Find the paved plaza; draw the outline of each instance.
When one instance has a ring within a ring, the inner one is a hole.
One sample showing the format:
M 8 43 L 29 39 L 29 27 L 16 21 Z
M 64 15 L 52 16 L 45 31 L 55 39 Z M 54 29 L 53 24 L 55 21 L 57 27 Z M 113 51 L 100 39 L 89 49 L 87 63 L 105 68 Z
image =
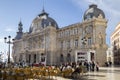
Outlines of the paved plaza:
M 52 76 L 53 80 L 120 80 L 120 67 L 100 67 L 100 69 L 97 73 L 97 71 L 91 72 L 93 71 L 88 72 L 83 75 L 82 79 L 69 79 L 58 76 L 57 77 L 53 77 Z M 34 79 L 30 79 L 28 80 L 32 80 Z M 37 80 L 39 79 L 35 79 L 33 80 Z M 48 78 L 47 80 L 49 80 Z
M 86 73 L 85 77 L 86 79 L 87 80 L 120 80 L 120 67 L 100 67 L 100 71 L 98 72 L 94 71 L 96 72 L 90 72 Z M 67 79 L 59 77 L 57 77 L 57 80 L 75 80 L 73 79 Z M 77 80 L 79 80 L 78 78 Z M 81 80 L 81 79 L 80 78 L 80 80 Z
M 120 80 L 120 67 L 101 67 L 99 72 L 89 72 L 87 73 L 88 79 L 89 80 Z

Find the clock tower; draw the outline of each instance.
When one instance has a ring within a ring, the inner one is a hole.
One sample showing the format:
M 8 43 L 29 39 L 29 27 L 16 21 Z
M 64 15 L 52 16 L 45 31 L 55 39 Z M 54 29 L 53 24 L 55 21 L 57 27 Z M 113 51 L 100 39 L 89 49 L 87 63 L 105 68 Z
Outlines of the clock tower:
M 91 5 L 90 5 L 88 10 L 85 12 L 84 17 L 83 24 L 84 24 L 83 28 L 84 26 L 84 35 L 82 35 L 86 37 L 86 42 L 87 40 L 86 45 L 86 47 L 89 53 L 91 53 L 93 50 L 94 54 L 95 55 L 91 54 L 90 55 L 89 57 L 91 57 L 91 55 L 93 55 L 93 59 L 90 59 L 96 61 L 94 62 L 99 62 L 99 63 L 102 67 L 106 61 L 106 52 L 107 48 L 106 39 L 106 35 L 107 21 L 105 17 L 105 15 L 103 11 L 96 6 L 98 5 L 93 4 Z

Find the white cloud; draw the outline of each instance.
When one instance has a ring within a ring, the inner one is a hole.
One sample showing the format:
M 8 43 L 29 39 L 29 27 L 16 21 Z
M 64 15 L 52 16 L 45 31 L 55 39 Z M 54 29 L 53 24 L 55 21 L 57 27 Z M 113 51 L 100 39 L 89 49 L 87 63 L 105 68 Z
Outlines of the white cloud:
M 4 39 L 0 38 L 0 43 L 4 43 Z
M 84 0 L 87 2 L 92 4 L 96 4 L 99 0 Z
M 3 25 L 5 26 L 4 29 L 5 32 L 16 32 L 16 26 L 14 25 Z
M 6 28 L 5 31 L 8 32 L 15 32 L 15 29 L 10 28 Z

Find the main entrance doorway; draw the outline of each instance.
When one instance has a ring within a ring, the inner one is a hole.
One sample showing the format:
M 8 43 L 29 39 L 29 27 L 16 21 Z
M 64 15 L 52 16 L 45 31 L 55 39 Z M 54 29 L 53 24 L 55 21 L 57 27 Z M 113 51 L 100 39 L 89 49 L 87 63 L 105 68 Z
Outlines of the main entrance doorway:
M 91 52 L 90 53 L 90 60 L 93 61 L 96 59 L 93 57 L 95 57 L 95 53 Z
M 76 63 L 78 62 L 82 62 L 81 61 L 83 62 L 85 61 L 92 62 L 90 61 L 95 61 L 95 51 L 76 51 L 75 55 L 75 59 Z

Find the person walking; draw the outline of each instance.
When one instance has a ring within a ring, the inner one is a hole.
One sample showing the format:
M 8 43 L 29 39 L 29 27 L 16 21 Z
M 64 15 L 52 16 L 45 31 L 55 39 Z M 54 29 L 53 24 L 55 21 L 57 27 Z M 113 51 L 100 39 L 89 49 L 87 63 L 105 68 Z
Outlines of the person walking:
M 100 63 L 96 62 L 96 71 L 99 71 L 99 64 Z
M 92 71 L 94 71 L 95 65 L 94 61 L 92 61 Z

